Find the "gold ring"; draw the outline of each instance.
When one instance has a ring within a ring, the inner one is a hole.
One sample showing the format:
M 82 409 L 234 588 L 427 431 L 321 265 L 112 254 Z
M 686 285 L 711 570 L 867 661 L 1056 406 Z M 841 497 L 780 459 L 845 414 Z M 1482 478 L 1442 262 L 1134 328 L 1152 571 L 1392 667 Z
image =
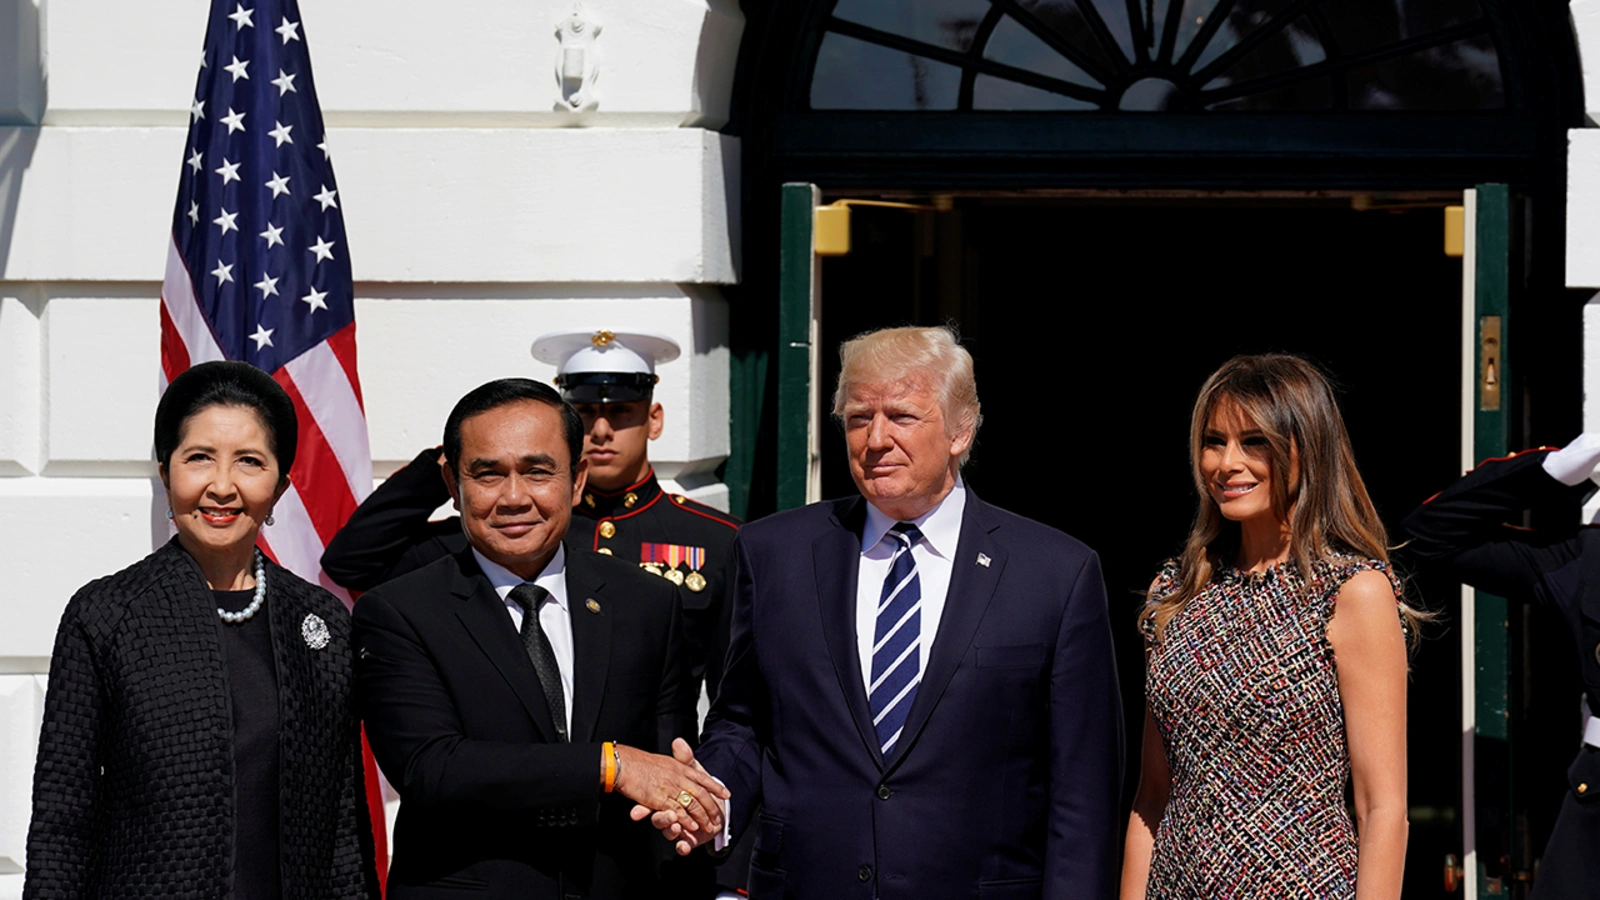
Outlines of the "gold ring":
M 695 797 L 689 790 L 683 790 L 677 795 L 676 800 L 680 805 L 686 809 L 694 802 Z

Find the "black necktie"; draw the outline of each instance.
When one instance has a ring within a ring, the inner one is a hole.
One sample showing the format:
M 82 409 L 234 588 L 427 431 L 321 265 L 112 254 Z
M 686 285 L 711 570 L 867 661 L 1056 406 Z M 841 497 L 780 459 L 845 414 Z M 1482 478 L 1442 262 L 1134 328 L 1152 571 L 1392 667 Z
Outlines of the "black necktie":
M 532 583 L 524 583 L 512 589 L 508 597 L 524 610 L 520 633 L 522 642 L 534 667 L 547 702 L 560 742 L 568 741 L 564 695 L 560 672 L 552 646 L 539 621 L 539 610 L 542 603 L 552 598 L 546 590 Z

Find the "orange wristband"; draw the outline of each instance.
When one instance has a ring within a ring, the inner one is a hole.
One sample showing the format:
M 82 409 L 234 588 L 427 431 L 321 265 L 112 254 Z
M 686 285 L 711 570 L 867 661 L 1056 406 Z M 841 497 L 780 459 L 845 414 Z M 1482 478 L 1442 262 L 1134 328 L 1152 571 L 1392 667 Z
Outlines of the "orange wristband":
M 616 748 L 614 743 L 609 741 L 602 744 L 603 766 L 603 789 L 606 794 L 614 791 L 618 765 Z

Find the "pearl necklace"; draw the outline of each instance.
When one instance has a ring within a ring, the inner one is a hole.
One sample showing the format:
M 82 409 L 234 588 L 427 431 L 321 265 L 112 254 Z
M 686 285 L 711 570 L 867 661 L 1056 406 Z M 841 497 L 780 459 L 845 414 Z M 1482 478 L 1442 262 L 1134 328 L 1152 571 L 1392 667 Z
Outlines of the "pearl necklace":
M 217 612 L 222 621 L 232 624 L 237 624 L 247 621 L 257 614 L 264 602 L 266 594 L 267 584 L 263 557 L 258 549 L 255 553 L 255 572 L 256 584 L 252 602 L 245 608 L 236 612 L 227 611 L 219 607 Z

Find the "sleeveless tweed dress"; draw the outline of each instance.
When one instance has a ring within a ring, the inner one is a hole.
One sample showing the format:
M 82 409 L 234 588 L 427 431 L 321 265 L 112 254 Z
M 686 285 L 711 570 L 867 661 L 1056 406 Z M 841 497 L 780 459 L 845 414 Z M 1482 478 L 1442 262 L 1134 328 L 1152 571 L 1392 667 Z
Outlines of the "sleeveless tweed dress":
M 1164 741 L 1172 781 L 1169 799 L 1155 837 L 1146 897 L 1150 900 L 1241 900 L 1248 898 L 1354 898 L 1356 885 L 1357 837 L 1344 797 L 1350 767 L 1335 661 L 1326 630 L 1339 588 L 1354 574 L 1372 568 L 1393 576 L 1383 562 L 1345 557 L 1318 564 L 1311 591 L 1292 562 L 1255 575 L 1224 568 L 1168 622 L 1161 640 L 1155 640 L 1153 623 L 1143 621 L 1147 643 L 1146 701 Z M 1154 589 L 1157 599 L 1176 587 L 1177 560 L 1165 564 Z

